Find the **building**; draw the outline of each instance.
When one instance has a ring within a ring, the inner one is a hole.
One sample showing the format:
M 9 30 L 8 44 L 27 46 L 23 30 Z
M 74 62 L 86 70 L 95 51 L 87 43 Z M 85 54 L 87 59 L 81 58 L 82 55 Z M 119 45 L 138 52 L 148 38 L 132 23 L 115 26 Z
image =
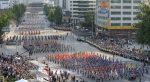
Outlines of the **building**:
M 139 21 L 136 17 L 139 11 L 138 10 L 138 9 L 140 5 L 138 4 L 142 2 L 142 0 L 97 0 L 96 3 L 96 21 L 95 21 L 97 26 L 100 33 L 110 36 L 121 37 L 125 37 L 127 38 L 132 36 L 135 30 L 135 28 L 133 27 L 135 23 L 138 23 Z
M 6 9 L 10 7 L 10 0 L 0 0 L 0 9 Z
M 55 6 L 59 6 L 60 2 L 60 0 L 54 0 L 54 4 Z
M 62 7 L 66 10 L 71 12 L 71 23 L 72 21 L 73 25 L 77 25 L 78 24 L 82 21 L 84 21 L 84 14 L 87 12 L 93 11 L 94 12 L 95 11 L 96 1 L 97 0 L 64 0 L 63 2 L 63 6 Z
M 69 24 L 70 22 L 71 16 L 71 12 L 69 11 L 65 11 L 64 9 L 63 13 L 62 20 L 64 24 Z
M 28 1 L 26 0 L 0 0 L 0 9 L 6 9 L 11 7 L 15 4 L 26 4 L 24 3 Z
M 55 3 L 54 2 L 56 1 L 52 0 L 44 0 L 43 3 L 46 4 L 50 5 L 51 6 L 55 6 Z
M 67 0 L 59 0 L 59 5 L 62 9 L 66 9 L 66 7 L 68 4 L 67 5 Z

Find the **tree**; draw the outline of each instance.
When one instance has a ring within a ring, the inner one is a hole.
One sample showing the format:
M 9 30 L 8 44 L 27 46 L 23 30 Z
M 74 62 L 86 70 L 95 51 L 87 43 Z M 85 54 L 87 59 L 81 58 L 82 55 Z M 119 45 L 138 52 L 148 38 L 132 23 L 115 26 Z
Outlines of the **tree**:
M 60 25 L 62 22 L 62 11 L 60 7 L 54 7 L 46 5 L 45 4 L 43 10 L 45 14 L 50 22 L 54 22 L 58 25 Z
M 94 15 L 94 12 L 88 12 L 84 14 L 84 22 L 79 23 L 81 24 L 81 26 L 86 28 L 90 30 L 93 30 L 94 31 L 94 29 L 93 29 L 95 27 L 94 21 L 95 21 L 95 15 Z M 93 27 L 93 28 L 92 27 Z
M 2 39 L 3 32 L 2 29 L 8 25 L 9 23 L 9 19 L 11 18 L 10 13 L 7 12 L 9 11 L 4 10 L 6 11 L 1 12 L 0 15 L 0 45 L 2 42 L 3 37 Z
M 12 8 L 6 9 L 1 12 L 0 13 L 0 45 L 2 42 L 3 37 L 2 36 L 4 32 L 2 30 L 3 28 L 9 25 L 10 21 L 11 20 L 15 19 L 16 20 L 19 22 L 19 19 L 23 16 L 26 9 L 24 5 L 22 4 L 18 4 L 20 5 L 14 5 Z
M 55 12 L 54 10 L 55 18 L 55 22 L 58 26 L 59 25 L 62 23 L 62 11 L 60 7 L 55 7 Z
M 137 18 L 141 21 L 134 26 L 137 28 L 138 28 L 137 35 L 136 36 L 138 43 L 145 44 L 146 44 L 150 45 L 150 6 L 148 5 L 143 3 L 142 3 L 139 9 L 140 12 L 137 16 Z M 148 1 L 148 4 L 150 3 L 150 1 Z
M 20 5 L 14 5 L 12 9 L 12 13 L 15 15 L 15 19 L 17 22 L 17 26 L 19 24 L 21 16 L 22 17 L 23 16 L 26 9 L 26 7 L 22 4 L 18 4 Z
M 48 5 L 44 5 L 44 6 L 43 10 L 45 15 L 48 16 Z

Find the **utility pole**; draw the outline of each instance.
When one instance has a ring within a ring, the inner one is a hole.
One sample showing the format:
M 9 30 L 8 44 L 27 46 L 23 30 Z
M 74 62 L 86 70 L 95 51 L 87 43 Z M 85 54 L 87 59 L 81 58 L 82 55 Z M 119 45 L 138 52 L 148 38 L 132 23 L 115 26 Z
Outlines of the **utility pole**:
M 95 13 L 93 11 L 92 16 L 92 30 L 93 28 L 92 33 L 92 37 L 94 38 L 95 27 L 94 22 L 95 24 L 94 20 L 95 22 L 94 17 L 95 19 Z

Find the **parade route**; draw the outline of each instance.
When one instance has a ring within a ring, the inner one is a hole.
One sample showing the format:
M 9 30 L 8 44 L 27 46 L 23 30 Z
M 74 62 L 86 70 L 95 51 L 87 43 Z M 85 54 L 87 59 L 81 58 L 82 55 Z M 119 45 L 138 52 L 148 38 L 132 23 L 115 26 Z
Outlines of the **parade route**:
M 6 35 L 4 39 L 6 42 L 12 42 L 16 43 L 16 45 L 12 44 L 13 45 L 9 45 L 3 44 L 5 45 L 1 48 L 1 52 L 5 55 L 11 55 L 24 57 L 28 57 L 30 58 L 29 62 L 33 64 L 33 66 L 35 66 L 34 70 L 29 70 L 34 73 L 36 77 L 35 79 L 41 82 L 48 82 L 54 73 L 54 77 L 56 76 L 61 77 L 61 72 L 65 73 L 70 74 L 69 78 L 64 81 L 67 82 L 72 82 L 71 79 L 74 75 L 76 77 L 76 81 L 80 82 L 84 80 L 84 82 L 101 82 L 97 81 L 89 76 L 92 75 L 95 77 L 94 75 L 99 75 L 97 76 L 98 78 L 102 74 L 108 74 L 107 78 L 109 78 L 101 81 L 106 82 L 150 82 L 150 74 L 145 74 L 141 77 L 141 81 L 140 81 L 139 76 L 134 80 L 130 80 L 123 78 L 121 80 L 121 75 L 120 77 L 118 72 L 116 75 L 117 76 L 112 79 L 108 77 L 112 74 L 110 74 L 104 69 L 102 70 L 105 70 L 101 72 L 97 71 L 100 70 L 105 67 L 110 71 L 116 72 L 122 68 L 121 72 L 126 69 L 126 70 L 130 70 L 133 69 L 135 73 L 136 71 L 137 73 L 137 68 L 142 68 L 143 64 L 142 62 L 136 61 L 118 56 L 113 54 L 101 51 L 91 45 L 87 43 L 83 42 L 77 40 L 78 36 L 77 36 L 73 33 L 70 31 L 66 31 L 56 30 L 50 27 L 49 28 L 49 23 L 44 14 L 45 13 L 41 14 L 41 10 L 40 13 L 34 13 L 28 8 L 26 9 L 28 9 L 25 14 L 20 25 L 18 27 L 10 28 L 13 30 L 6 34 Z M 81 64 L 82 64 L 88 67 L 87 68 L 94 70 L 92 73 L 88 71 L 87 70 L 84 66 L 80 65 Z M 87 75 L 82 73 L 77 72 L 76 70 L 78 70 L 87 73 Z M 60 77 L 61 81 L 62 82 L 64 77 L 66 78 L 67 75 L 61 78 Z M 77 67 L 81 69 L 75 69 L 74 65 L 75 66 L 79 66 Z M 69 64 L 64 64 L 69 61 L 70 61 Z M 130 74 L 130 71 L 127 72 Z M 70 54 L 69 56 L 67 55 Z M 62 54 L 62 59 L 61 57 Z

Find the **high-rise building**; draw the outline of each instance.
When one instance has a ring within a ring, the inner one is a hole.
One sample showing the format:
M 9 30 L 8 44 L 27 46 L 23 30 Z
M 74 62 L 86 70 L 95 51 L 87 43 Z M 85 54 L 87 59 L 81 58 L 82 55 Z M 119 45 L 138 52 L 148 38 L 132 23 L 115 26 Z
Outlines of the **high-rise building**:
M 56 6 L 60 6 L 59 5 L 60 0 L 52 0 L 54 1 L 54 5 Z
M 26 1 L 29 1 L 27 0 L 0 0 L 0 9 L 6 9 L 11 7 L 16 4 L 25 4 Z
M 139 12 L 139 10 L 138 10 L 140 5 L 139 4 L 143 1 L 141 0 L 97 0 L 96 3 L 96 24 L 100 30 L 102 32 L 107 35 L 120 36 L 126 36 L 126 35 L 130 36 L 133 32 L 136 29 L 132 26 L 136 23 L 138 23 L 139 20 L 136 17 Z
M 84 21 L 84 14 L 88 12 L 92 12 L 91 11 L 95 12 L 96 0 L 66 0 L 66 7 L 65 7 L 67 11 L 68 9 L 71 13 L 71 22 L 75 25 L 80 23 L 80 21 Z
M 59 0 L 59 7 L 63 8 L 61 9 L 66 9 L 67 3 L 66 5 L 67 0 Z
M 46 4 L 50 5 L 51 6 L 55 6 L 54 0 L 44 0 L 43 3 Z
M 10 7 L 10 0 L 0 0 L 0 9 L 5 9 Z

